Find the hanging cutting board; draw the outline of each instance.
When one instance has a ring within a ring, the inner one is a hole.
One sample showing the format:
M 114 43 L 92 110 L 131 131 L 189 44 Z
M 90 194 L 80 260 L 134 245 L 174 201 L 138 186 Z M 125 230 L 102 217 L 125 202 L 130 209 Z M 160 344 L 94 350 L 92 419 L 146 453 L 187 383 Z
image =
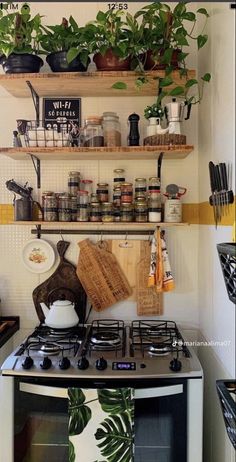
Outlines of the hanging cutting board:
M 77 274 L 95 310 L 100 311 L 111 306 L 120 301 L 128 298 L 132 291 L 125 275 L 121 269 L 116 257 L 111 253 L 105 240 L 97 244 L 92 243 L 88 238 L 80 242 L 79 242 L 80 251 L 77 269 Z
M 87 296 L 76 273 L 76 267 L 66 259 L 64 255 L 70 244 L 69 242 L 62 240 L 57 243 L 57 249 L 60 257 L 60 261 L 58 266 L 54 273 L 44 282 L 34 289 L 33 294 L 33 299 L 37 314 L 41 322 L 44 322 L 45 318 L 41 308 L 40 303 L 43 302 L 48 306 L 48 297 L 51 292 L 50 301 L 51 302 L 55 301 L 63 295 L 69 300 L 75 303 L 75 309 L 81 323 L 83 323 L 85 318 Z
M 136 300 L 136 280 L 137 266 L 140 259 L 140 252 L 141 240 L 132 240 L 128 239 L 128 240 L 122 239 L 124 240 L 112 240 L 108 241 L 109 249 L 115 256 L 122 270 L 126 276 L 131 288 L 132 288 L 132 293 L 128 299 L 129 300 Z
M 141 241 L 140 254 L 141 258 L 137 266 L 137 285 L 136 289 L 137 301 L 137 314 L 140 316 L 154 316 L 163 314 L 163 293 L 157 293 L 154 287 L 147 287 L 150 265 L 150 261 L 151 247 L 149 242 L 145 241 Z

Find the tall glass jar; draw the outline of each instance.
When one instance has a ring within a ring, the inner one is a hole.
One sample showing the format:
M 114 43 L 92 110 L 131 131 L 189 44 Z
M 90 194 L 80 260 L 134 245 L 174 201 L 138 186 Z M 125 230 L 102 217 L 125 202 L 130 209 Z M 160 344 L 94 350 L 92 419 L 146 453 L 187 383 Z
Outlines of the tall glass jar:
M 133 220 L 133 204 L 131 203 L 122 203 L 120 209 L 121 222 L 132 222 Z
M 77 195 L 71 195 L 71 221 L 76 222 L 77 220 Z
M 148 185 L 149 196 L 153 198 L 157 198 L 160 193 L 160 179 L 157 177 L 150 177 L 149 180 L 149 187 Z
M 125 181 L 125 175 L 124 177 L 125 170 L 123 169 L 114 169 L 113 171 L 114 175 L 114 179 L 113 180 L 114 184 L 114 188 L 120 186 L 120 184 L 124 183 Z
M 92 188 L 93 186 L 93 181 L 88 179 L 84 179 L 80 181 L 81 185 L 81 190 L 88 191 L 89 201 L 91 201 Z
M 98 183 L 96 192 L 98 196 L 99 202 L 103 203 L 104 202 L 108 202 L 108 183 Z
M 103 121 L 102 126 L 103 124 L 104 142 L 104 146 L 110 147 L 121 146 L 121 132 L 119 119 L 118 115 L 114 112 L 104 112 L 103 115 Z
M 58 215 L 57 198 L 55 194 L 53 193 L 49 193 L 51 194 L 45 194 L 44 197 L 43 201 L 44 205 L 43 210 L 44 221 L 57 221 L 58 219 Z
M 148 209 L 147 202 L 145 197 L 137 197 L 135 201 L 135 221 L 138 222 L 147 222 L 148 220 Z
M 135 196 L 136 198 L 140 196 L 145 196 L 147 191 L 147 183 L 146 178 L 136 178 L 135 181 Z
M 80 188 L 80 172 L 76 171 L 70 171 L 68 175 L 68 193 L 73 195 L 77 195 L 77 193 Z
M 157 222 L 155 223 L 161 222 L 161 196 L 160 191 L 159 194 L 158 192 L 154 198 L 152 195 L 149 197 L 148 208 L 148 221 L 151 222 Z
M 114 187 L 113 194 L 113 202 L 114 206 L 119 207 L 120 207 L 121 203 L 121 187 L 116 187 L 115 189 Z
M 58 213 L 59 221 L 70 222 L 71 220 L 71 197 L 69 194 L 65 194 L 61 196 L 59 196 L 58 201 L 59 199 L 59 204 Z
M 111 202 L 103 202 L 101 205 L 101 214 L 102 222 L 112 222 L 114 221 L 113 212 L 113 206 Z
M 98 202 L 91 202 L 90 207 L 90 221 L 93 222 L 100 222 L 101 220 L 101 204 Z
M 83 190 L 80 190 L 78 195 L 77 212 L 77 221 L 81 222 L 85 222 L 89 221 L 90 210 L 89 209 L 89 201 L 88 192 Z
M 84 132 L 83 130 L 84 138 L 84 146 L 87 147 L 99 147 L 104 146 L 104 140 L 102 124 L 102 117 L 94 116 L 89 116 L 85 121 Z
M 126 203 L 132 203 L 133 199 L 133 187 L 132 183 L 124 182 L 126 183 L 121 184 L 121 204 Z

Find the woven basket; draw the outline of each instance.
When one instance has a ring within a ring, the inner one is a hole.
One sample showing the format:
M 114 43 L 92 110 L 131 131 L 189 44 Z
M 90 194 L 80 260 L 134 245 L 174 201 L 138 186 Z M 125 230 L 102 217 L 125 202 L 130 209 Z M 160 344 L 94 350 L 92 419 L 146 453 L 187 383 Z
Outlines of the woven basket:
M 162 135 L 154 135 L 144 138 L 144 145 L 154 146 L 157 145 L 185 145 L 186 143 L 186 137 L 185 135 L 175 134 L 164 134 Z
M 119 301 L 126 299 L 131 295 L 132 290 L 114 255 L 109 251 L 105 241 L 96 245 L 87 239 L 78 244 L 80 248 L 80 252 L 77 270 L 77 274 L 95 310 L 100 311 L 111 306 Z

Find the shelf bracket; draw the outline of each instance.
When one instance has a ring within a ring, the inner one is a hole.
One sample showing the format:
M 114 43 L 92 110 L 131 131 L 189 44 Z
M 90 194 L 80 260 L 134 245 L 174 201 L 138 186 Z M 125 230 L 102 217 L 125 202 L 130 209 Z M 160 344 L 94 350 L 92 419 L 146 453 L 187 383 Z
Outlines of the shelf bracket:
M 41 233 L 42 235 L 41 230 L 42 232 L 41 227 L 41 225 L 36 225 L 36 230 L 33 231 L 36 231 L 33 233 L 37 235 L 37 239 L 40 239 L 41 237 Z M 31 230 L 31 234 L 32 232 L 33 230 Z
M 36 117 L 37 126 L 39 126 L 40 115 L 39 102 L 39 97 L 37 93 L 33 87 L 30 81 L 26 81 L 27 84 L 31 92 L 31 94 L 34 106 L 35 107 Z
M 41 187 L 41 176 L 40 159 L 39 159 L 35 156 L 32 154 L 30 154 L 31 159 L 36 173 L 37 179 L 37 189 L 40 189 Z

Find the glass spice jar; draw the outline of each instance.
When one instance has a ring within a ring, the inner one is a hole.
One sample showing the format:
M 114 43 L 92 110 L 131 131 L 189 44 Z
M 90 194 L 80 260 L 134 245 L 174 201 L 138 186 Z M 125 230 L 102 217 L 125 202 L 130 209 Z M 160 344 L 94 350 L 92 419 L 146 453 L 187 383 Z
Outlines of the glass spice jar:
M 157 177 L 150 177 L 149 180 L 149 187 L 148 185 L 149 196 L 153 198 L 157 198 L 159 193 L 160 193 L 160 179 Z
M 101 220 L 101 206 L 99 202 L 91 202 L 90 207 L 90 221 L 93 222 L 100 222 Z
M 114 112 L 105 112 L 103 113 L 102 122 L 104 137 L 104 146 L 110 147 L 121 146 L 121 132 L 119 119 L 118 115 Z
M 77 195 L 77 193 L 80 188 L 80 172 L 76 171 L 70 171 L 68 175 L 68 190 L 69 194 L 76 195 Z
M 121 222 L 132 222 L 133 220 L 133 204 L 131 203 L 122 203 L 120 209 Z
M 114 206 L 113 214 L 114 220 L 114 222 L 120 222 L 121 220 L 121 216 L 120 207 L 118 207 Z
M 58 214 L 59 221 L 71 222 L 71 198 L 69 194 L 64 194 L 58 198 L 59 203 Z
M 111 202 L 103 202 L 101 205 L 101 216 L 102 222 L 112 222 L 114 221 L 113 214 L 113 206 Z
M 91 194 L 91 198 L 90 202 L 93 203 L 99 203 L 99 201 L 97 193 L 93 193 Z
M 125 179 L 124 174 L 125 170 L 123 169 L 114 169 L 113 171 L 114 175 L 114 179 L 113 180 L 114 184 L 114 188 L 119 186 L 121 184 L 125 182 Z
M 104 202 L 108 202 L 108 183 L 97 183 L 97 188 L 96 192 L 99 200 L 99 202 L 103 203 Z
M 77 195 L 71 195 L 71 221 L 76 222 L 77 220 Z
M 102 117 L 94 116 L 90 116 L 85 120 L 85 124 L 83 132 L 84 134 L 84 146 L 87 147 L 99 147 L 104 146 L 104 140 L 102 124 Z
M 42 207 L 44 210 L 44 205 L 45 197 L 48 196 L 55 194 L 53 191 L 43 191 L 42 194 Z
M 81 222 L 85 222 L 89 221 L 89 214 L 90 216 L 89 209 L 89 201 L 88 192 L 83 190 L 80 190 L 78 195 L 77 210 L 77 221 Z
M 148 210 L 148 221 L 150 222 L 154 222 L 158 223 L 161 222 L 161 196 L 160 191 L 154 198 L 151 196 L 149 197 Z
M 113 194 L 113 202 L 114 206 L 119 207 L 120 207 L 121 203 L 121 187 L 116 187 L 115 189 L 114 187 Z
M 138 222 L 147 222 L 148 218 L 148 208 L 146 199 L 143 195 L 142 197 L 137 197 L 135 201 L 135 207 L 134 205 L 135 211 L 135 221 Z
M 121 184 L 121 204 L 126 203 L 132 203 L 133 199 L 133 187 L 132 183 L 124 182 L 126 183 Z
M 135 181 L 135 197 L 137 198 L 139 196 L 145 196 L 147 191 L 147 183 L 146 178 L 136 178 Z
M 43 202 L 44 206 L 43 207 L 43 211 L 44 221 L 57 221 L 58 219 L 58 215 L 57 198 L 55 194 L 53 193 L 49 193 L 51 194 L 45 194 L 44 197 Z
M 81 185 L 81 190 L 88 191 L 89 199 L 90 200 L 92 192 L 93 181 L 88 179 L 84 179 L 80 181 Z

